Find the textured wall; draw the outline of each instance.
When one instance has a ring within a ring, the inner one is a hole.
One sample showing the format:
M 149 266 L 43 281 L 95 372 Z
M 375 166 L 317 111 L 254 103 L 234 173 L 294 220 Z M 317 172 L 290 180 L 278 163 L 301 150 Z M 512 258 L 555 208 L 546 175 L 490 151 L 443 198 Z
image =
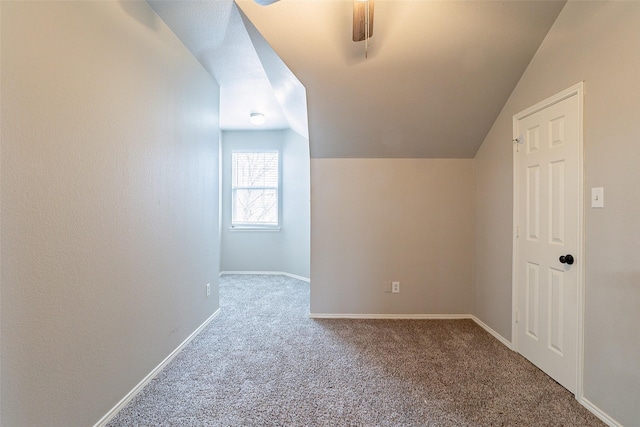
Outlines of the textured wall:
M 312 261 L 311 314 L 470 314 L 471 298 L 473 249 L 473 160 L 433 159 L 311 159 L 312 221 L 311 235 Z M 387 294 L 391 281 L 401 281 L 401 294 Z
M 291 130 L 287 130 L 285 134 L 284 150 L 283 187 L 284 200 L 283 213 L 283 227 L 282 231 L 284 242 L 283 270 L 288 273 L 307 278 L 310 278 L 310 167 L 309 144 L 308 139 Z
M 218 207 L 218 85 L 144 2 L 2 2 L 2 162 L 1 166 L 2 218 L 2 338 L 2 426 L 87 426 L 95 423 L 218 308 Z M 205 298 L 205 283 L 212 283 L 212 297 Z
M 478 231 L 474 296 L 475 315 L 509 339 L 511 324 L 511 262 L 512 192 L 511 140 L 512 115 L 583 80 L 585 87 L 584 127 L 585 237 L 586 246 L 585 273 L 586 303 L 585 312 L 584 395 L 589 401 L 623 425 L 633 426 L 640 420 L 640 408 L 637 403 L 640 395 L 640 344 L 636 325 L 640 324 L 640 189 L 640 148 L 638 144 L 640 131 L 640 80 L 637 75 L 640 68 L 640 2 L 568 2 L 496 121 L 476 157 L 476 227 Z M 591 187 L 605 187 L 605 209 L 591 209 L 590 204 Z

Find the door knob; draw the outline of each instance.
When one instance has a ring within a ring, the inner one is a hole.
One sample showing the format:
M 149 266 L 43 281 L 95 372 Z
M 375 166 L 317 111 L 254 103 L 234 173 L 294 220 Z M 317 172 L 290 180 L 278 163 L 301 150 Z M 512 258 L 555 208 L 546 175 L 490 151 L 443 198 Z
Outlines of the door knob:
M 567 263 L 565 264 L 572 265 L 574 262 L 574 257 L 570 254 L 566 254 L 568 255 L 563 255 L 559 257 L 559 261 L 562 263 Z

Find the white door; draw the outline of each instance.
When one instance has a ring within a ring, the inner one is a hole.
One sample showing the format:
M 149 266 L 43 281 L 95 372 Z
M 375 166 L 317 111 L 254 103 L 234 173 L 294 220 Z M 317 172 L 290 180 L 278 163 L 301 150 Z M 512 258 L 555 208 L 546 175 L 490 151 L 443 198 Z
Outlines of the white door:
M 581 138 L 581 90 L 542 103 L 514 117 L 514 133 L 517 137 L 515 159 L 516 198 L 515 215 L 516 221 L 515 292 L 516 350 L 566 388 L 575 394 L 577 389 L 578 324 L 579 276 L 581 234 L 581 178 L 580 150 Z

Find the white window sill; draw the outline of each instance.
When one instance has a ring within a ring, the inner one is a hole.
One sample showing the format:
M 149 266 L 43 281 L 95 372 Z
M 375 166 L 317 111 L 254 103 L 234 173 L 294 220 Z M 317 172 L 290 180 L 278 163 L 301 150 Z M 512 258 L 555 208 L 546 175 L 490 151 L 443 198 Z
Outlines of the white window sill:
M 231 231 L 242 231 L 247 232 L 245 231 L 256 232 L 280 232 L 281 228 L 277 226 L 232 226 L 228 228 Z

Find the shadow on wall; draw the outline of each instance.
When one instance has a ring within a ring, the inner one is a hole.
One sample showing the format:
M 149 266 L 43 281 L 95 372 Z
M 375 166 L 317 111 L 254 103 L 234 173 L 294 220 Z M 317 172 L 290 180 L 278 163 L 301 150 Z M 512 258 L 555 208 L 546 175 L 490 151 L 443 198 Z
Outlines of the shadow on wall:
M 148 28 L 154 32 L 157 32 L 158 28 L 158 22 L 159 18 L 157 14 L 153 12 L 153 10 L 149 8 L 140 8 L 135 5 L 134 2 L 124 0 L 120 0 L 118 3 L 123 10 L 130 16 L 141 24 Z

